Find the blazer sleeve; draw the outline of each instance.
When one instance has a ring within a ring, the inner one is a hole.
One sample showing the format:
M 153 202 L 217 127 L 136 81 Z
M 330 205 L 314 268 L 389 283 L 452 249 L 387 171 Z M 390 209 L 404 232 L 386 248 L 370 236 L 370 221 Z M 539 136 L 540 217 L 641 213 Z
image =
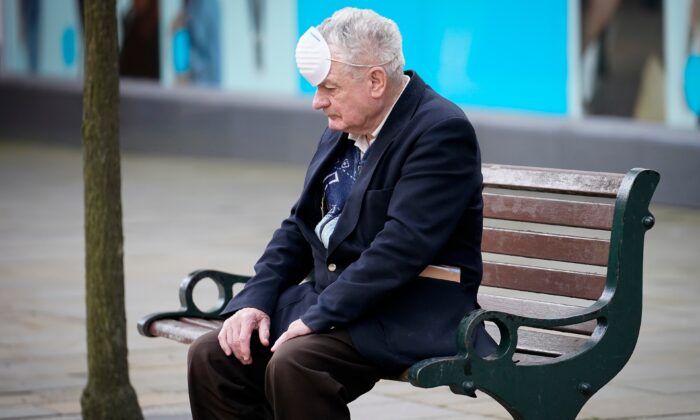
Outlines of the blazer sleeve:
M 386 215 L 375 215 L 387 218 L 384 226 L 361 256 L 346 268 L 341 275 L 320 294 L 318 300 L 300 319 L 315 332 L 325 331 L 334 326 L 347 324 L 360 317 L 393 291 L 417 277 L 449 239 L 465 209 L 474 198 L 474 194 L 480 194 L 482 183 L 480 156 L 475 134 L 470 122 L 465 117 L 454 117 L 442 121 L 427 130 L 416 141 L 403 166 L 401 175 L 394 188 Z
M 225 315 L 247 307 L 257 308 L 269 315 L 273 313 L 279 294 L 293 284 L 301 282 L 312 270 L 313 262 L 311 248 L 299 229 L 295 205 L 292 209 L 290 216 L 282 222 L 281 226 L 274 233 L 263 254 L 255 265 L 255 275 L 247 282 L 245 286 L 229 303 L 223 313 Z
M 312 271 L 314 263 L 311 246 L 302 233 L 299 226 L 302 222 L 298 215 L 299 204 L 304 198 L 303 194 L 292 208 L 289 216 L 274 233 L 264 252 L 254 267 L 255 275 L 247 282 L 245 287 L 230 301 L 222 314 L 225 315 L 247 307 L 257 308 L 271 316 L 277 304 L 277 299 L 283 291 L 292 285 L 300 283 Z M 320 138 L 318 146 L 307 171 L 304 183 L 305 190 L 316 168 L 335 143 L 338 134 L 326 128 Z

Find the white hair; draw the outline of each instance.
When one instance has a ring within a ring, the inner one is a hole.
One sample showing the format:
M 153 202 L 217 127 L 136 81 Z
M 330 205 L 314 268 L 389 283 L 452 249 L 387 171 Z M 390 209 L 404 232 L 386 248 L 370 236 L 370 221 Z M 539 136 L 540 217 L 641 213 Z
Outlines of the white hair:
M 398 27 L 394 21 L 384 17 L 371 10 L 346 7 L 335 12 L 331 17 L 326 19 L 317 27 L 339 60 L 354 64 L 369 65 L 381 65 L 386 71 L 390 79 L 397 81 L 401 79 L 405 63 L 402 47 L 402 37 Z

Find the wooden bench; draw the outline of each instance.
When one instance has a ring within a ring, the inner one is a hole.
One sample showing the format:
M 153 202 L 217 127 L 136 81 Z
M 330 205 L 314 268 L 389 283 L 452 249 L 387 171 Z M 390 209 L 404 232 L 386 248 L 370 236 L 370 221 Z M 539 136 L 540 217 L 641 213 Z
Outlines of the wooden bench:
M 636 344 L 641 321 L 643 242 L 645 233 L 655 223 L 647 208 L 660 176 L 652 170 L 632 169 L 626 175 L 497 165 L 483 165 L 485 225 L 482 248 L 485 260 L 483 281 L 478 300 L 483 309 L 465 315 L 457 332 L 458 353 L 454 356 L 429 359 L 413 365 L 399 378 L 419 387 L 449 386 L 452 392 L 473 396 L 478 389 L 493 397 L 517 419 L 574 419 L 588 399 L 614 377 L 628 361 Z M 249 277 L 210 270 L 199 270 L 186 277 L 180 287 L 180 310 L 149 315 L 140 321 L 138 327 L 141 335 L 165 337 L 189 344 L 203 333 L 220 327 L 219 313 L 234 294 L 234 285 L 245 282 Z M 499 343 L 496 353 L 484 358 L 477 356 L 466 339 L 481 322 L 485 322 L 489 332 Z M 203 279 L 212 279 L 218 287 L 219 297 L 217 308 L 208 311 L 199 309 L 193 299 L 193 289 Z M 448 267 L 428 266 L 421 275 L 448 281 L 459 281 L 458 275 Z

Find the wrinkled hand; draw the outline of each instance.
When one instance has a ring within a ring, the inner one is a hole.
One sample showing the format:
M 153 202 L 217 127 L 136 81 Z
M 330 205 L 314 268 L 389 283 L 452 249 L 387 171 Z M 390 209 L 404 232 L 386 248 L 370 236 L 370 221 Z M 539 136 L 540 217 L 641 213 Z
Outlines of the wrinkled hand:
M 289 325 L 287 331 L 283 333 L 275 343 L 271 349 L 272 352 L 276 351 L 277 348 L 286 341 L 292 338 L 299 336 L 307 335 L 313 332 L 310 328 L 299 319 L 297 319 Z
M 244 365 L 248 365 L 252 363 L 252 358 L 250 352 L 250 339 L 253 331 L 257 329 L 260 342 L 263 346 L 269 346 L 270 322 L 269 316 L 259 309 L 251 308 L 245 308 L 238 311 L 224 322 L 221 330 L 218 336 L 220 346 L 227 356 L 234 354 L 237 359 Z

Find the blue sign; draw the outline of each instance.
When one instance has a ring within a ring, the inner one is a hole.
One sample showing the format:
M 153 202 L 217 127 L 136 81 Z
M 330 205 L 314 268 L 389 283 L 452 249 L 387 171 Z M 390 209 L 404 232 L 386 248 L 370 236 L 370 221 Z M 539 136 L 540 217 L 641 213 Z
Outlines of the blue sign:
M 189 70 L 190 38 L 188 30 L 181 28 L 176 31 L 173 36 L 173 63 L 176 73 L 179 74 L 185 73 Z
M 700 55 L 694 54 L 690 54 L 685 66 L 684 89 L 686 99 L 688 106 L 696 115 L 700 116 Z
M 65 67 L 70 67 L 74 65 L 76 60 L 76 31 L 73 25 L 68 27 L 64 29 L 61 39 L 62 51 L 62 56 Z
M 348 6 L 371 9 L 395 21 L 402 32 L 406 67 L 417 71 L 425 81 L 437 91 L 460 105 L 501 109 L 514 109 L 565 115 L 567 111 L 567 83 L 568 73 L 567 50 L 567 1 L 549 1 L 527 2 L 512 0 L 491 1 L 481 0 L 440 2 L 419 0 L 396 0 L 379 2 L 367 0 L 348 1 L 328 0 L 321 2 L 310 0 L 298 0 L 299 36 L 310 26 L 319 24 L 336 10 Z M 301 92 L 312 93 L 315 89 L 299 77 Z

